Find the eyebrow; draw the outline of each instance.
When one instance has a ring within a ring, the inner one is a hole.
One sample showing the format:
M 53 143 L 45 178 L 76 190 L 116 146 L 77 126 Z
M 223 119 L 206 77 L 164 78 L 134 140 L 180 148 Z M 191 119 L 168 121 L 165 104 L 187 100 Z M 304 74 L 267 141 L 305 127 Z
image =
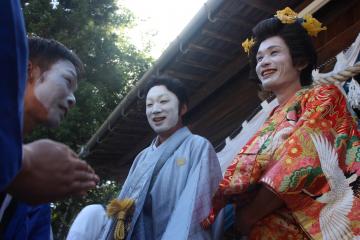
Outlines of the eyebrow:
M 282 47 L 279 45 L 272 45 L 266 48 L 266 49 L 262 51 L 258 51 L 256 55 L 257 57 L 258 55 L 258 54 L 263 52 L 267 50 L 271 50 L 271 49 L 279 47 L 280 48 Z
M 64 75 L 65 76 L 67 76 L 70 72 L 71 77 L 75 79 L 77 79 L 77 74 L 75 70 L 75 72 L 69 69 L 66 69 L 66 71 Z
M 167 93 L 163 93 L 165 94 L 162 94 L 156 97 L 156 99 L 163 98 L 161 97 L 168 96 L 168 94 Z

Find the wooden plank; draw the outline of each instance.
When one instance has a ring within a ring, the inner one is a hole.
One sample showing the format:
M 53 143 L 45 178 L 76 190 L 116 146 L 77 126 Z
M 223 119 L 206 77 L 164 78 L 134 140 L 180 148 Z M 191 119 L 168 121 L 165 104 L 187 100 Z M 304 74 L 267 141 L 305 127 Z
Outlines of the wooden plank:
M 164 71 L 165 74 L 173 77 L 186 80 L 190 80 L 199 82 L 203 82 L 207 80 L 207 78 L 205 78 L 202 76 L 189 74 L 182 72 L 175 71 L 173 70 L 168 70 Z
M 247 5 L 265 12 L 270 14 L 274 14 L 276 11 L 278 7 L 279 6 L 276 6 L 269 1 L 259 0 L 242 0 L 240 1 Z
M 224 84 L 227 80 L 232 77 L 243 68 L 247 65 L 249 60 L 247 56 L 244 54 L 240 54 L 235 60 L 223 68 L 221 72 L 212 79 L 209 79 L 208 83 L 204 86 L 193 96 L 191 98 L 189 109 L 191 109 L 212 93 L 218 88 Z
M 352 42 L 353 42 L 360 31 L 360 20 L 350 27 L 345 29 L 333 38 L 319 48 L 317 49 L 318 53 L 318 58 L 320 62 L 323 62 L 332 57 L 337 55 L 340 51 L 345 49 L 345 48 L 350 46 Z
M 225 34 L 220 34 L 216 32 L 207 29 L 203 29 L 205 30 L 202 30 L 202 34 L 203 34 L 212 38 L 213 38 L 227 42 L 231 43 L 235 45 L 241 46 L 241 42 L 240 41 L 233 38 L 229 36 L 223 35 Z
M 299 17 L 304 17 L 306 13 L 307 14 L 314 14 L 316 12 L 326 4 L 331 1 L 329 0 L 315 0 L 308 5 L 300 12 L 298 13 Z
M 140 142 L 135 146 L 133 146 L 131 150 L 130 148 L 127 154 L 128 155 L 123 156 L 119 161 L 126 163 L 128 162 L 132 163 L 134 159 L 135 156 L 141 151 L 149 145 L 154 137 L 152 134 L 151 135 L 147 135 L 142 137 L 142 141 L 138 141 Z
M 216 20 L 227 22 L 239 27 L 244 28 L 251 28 L 257 23 L 254 23 L 250 21 L 245 20 L 241 18 L 232 16 L 233 17 L 222 16 L 220 17 L 216 17 Z
M 235 25 L 236 26 L 241 27 L 239 28 L 244 28 L 251 29 L 254 25 L 251 24 L 241 19 L 237 18 L 231 18 L 226 21 L 228 22 Z
M 221 68 L 217 66 L 210 65 L 210 64 L 201 63 L 197 61 L 191 60 L 186 59 L 176 58 L 176 62 L 190 66 L 196 68 L 198 68 L 210 71 L 216 72 L 220 71 Z
M 232 56 L 227 55 L 229 54 L 224 54 L 224 52 L 222 52 L 208 48 L 206 47 L 191 43 L 192 44 L 189 44 L 188 48 L 193 51 L 196 51 L 207 54 L 208 55 L 216 56 L 227 60 L 232 59 Z

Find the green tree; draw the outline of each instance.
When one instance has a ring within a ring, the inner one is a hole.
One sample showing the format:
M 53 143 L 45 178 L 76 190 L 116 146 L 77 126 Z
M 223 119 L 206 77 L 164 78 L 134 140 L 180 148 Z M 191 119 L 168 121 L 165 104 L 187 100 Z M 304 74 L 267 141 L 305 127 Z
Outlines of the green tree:
M 85 73 L 76 93 L 77 104 L 69 113 L 65 121 L 56 129 L 39 128 L 30 136 L 24 140 L 29 141 L 43 137 L 50 138 L 65 143 L 76 151 L 89 140 L 91 136 L 136 82 L 150 66 L 152 61 L 148 51 L 142 52 L 136 49 L 125 35 L 125 30 L 132 27 L 136 21 L 133 14 L 127 9 L 117 4 L 115 0 L 60 0 L 60 5 L 54 10 L 50 4 L 50 0 L 23 0 L 22 3 L 27 30 L 30 35 L 56 39 L 77 53 L 85 65 Z M 58 240 L 65 237 L 70 223 L 84 205 L 94 203 L 106 203 L 109 197 L 113 195 L 118 188 L 115 183 L 103 180 L 101 186 L 84 198 L 53 203 L 53 229 Z

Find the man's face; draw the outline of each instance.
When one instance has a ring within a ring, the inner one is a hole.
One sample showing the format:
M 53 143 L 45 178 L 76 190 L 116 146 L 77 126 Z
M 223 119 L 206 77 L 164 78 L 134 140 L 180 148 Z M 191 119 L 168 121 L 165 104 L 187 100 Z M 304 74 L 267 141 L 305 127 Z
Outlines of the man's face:
M 75 67 L 70 61 L 66 60 L 59 60 L 53 64 L 52 64 L 50 68 L 44 72 L 40 74 L 40 77 L 36 80 L 34 88 L 34 94 L 45 110 L 46 114 L 44 121 L 48 126 L 52 127 L 56 127 L 60 124 L 61 120 L 65 117 L 69 109 L 74 106 L 75 102 L 74 92 L 77 87 L 77 75 Z
M 257 60 L 256 71 L 264 89 L 266 90 L 275 91 L 281 88 L 285 88 L 290 85 L 300 81 L 300 72 L 294 67 L 288 46 L 286 44 L 282 38 L 278 36 L 274 36 L 269 38 L 265 40 L 260 44 L 256 58 Z
M 146 98 L 146 113 L 148 121 L 151 127 L 157 134 L 161 135 L 165 135 L 169 136 L 177 130 L 176 126 L 178 125 L 179 121 L 179 101 L 175 94 L 169 91 L 165 86 L 161 85 L 152 87 L 149 91 Z

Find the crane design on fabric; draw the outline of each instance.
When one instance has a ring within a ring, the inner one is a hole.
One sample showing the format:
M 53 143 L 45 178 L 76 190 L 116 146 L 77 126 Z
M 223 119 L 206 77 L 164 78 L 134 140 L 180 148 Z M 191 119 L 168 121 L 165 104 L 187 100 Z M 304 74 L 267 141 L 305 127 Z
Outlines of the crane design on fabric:
M 355 239 L 360 240 L 360 236 L 353 236 L 350 226 L 350 222 L 348 218 L 348 215 L 352 208 L 354 199 L 354 192 L 350 185 L 352 183 L 357 180 L 357 174 L 353 174 L 348 178 L 346 178 L 342 170 L 340 169 L 338 161 L 338 155 L 335 149 L 326 138 L 318 135 L 312 135 L 311 137 L 319 156 L 321 167 L 324 174 L 328 181 L 330 187 L 330 191 L 315 199 L 317 201 L 326 204 L 321 211 L 319 216 L 320 226 L 323 238 L 327 240 L 348 239 Z

